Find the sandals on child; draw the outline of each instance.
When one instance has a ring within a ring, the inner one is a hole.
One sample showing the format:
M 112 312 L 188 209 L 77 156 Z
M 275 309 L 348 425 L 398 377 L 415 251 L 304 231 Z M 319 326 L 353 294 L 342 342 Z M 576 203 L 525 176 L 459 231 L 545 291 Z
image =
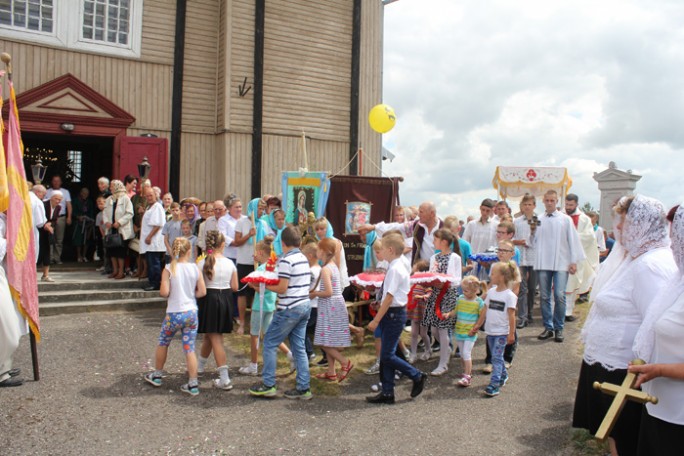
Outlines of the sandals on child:
M 351 371 L 354 367 L 353 363 L 349 359 L 347 366 L 342 368 L 340 373 L 338 376 L 338 382 L 341 382 L 346 379 Z
M 324 372 L 315 375 L 315 378 L 322 380 L 331 381 L 336 381 L 338 378 L 336 374 L 329 374 L 328 372 Z

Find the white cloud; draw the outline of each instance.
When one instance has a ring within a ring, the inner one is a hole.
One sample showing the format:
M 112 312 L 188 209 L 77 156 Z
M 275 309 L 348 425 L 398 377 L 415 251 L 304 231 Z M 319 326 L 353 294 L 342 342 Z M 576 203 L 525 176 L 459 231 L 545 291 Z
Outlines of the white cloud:
M 679 125 L 684 117 L 684 92 L 681 88 L 681 75 L 684 64 L 684 4 L 676 1 L 528 1 L 514 2 L 502 1 L 401 0 L 385 7 L 385 60 L 384 101 L 395 108 L 399 123 L 384 139 L 385 144 L 397 157 L 392 164 L 384 162 L 385 173 L 406 178 L 401 187 L 402 202 L 413 204 L 429 199 L 437 202 L 440 214 L 475 215 L 481 198 L 496 196 L 491 181 L 496 165 L 544 165 L 567 166 L 575 184 L 571 190 L 596 207 L 600 196 L 592 173 L 604 171 L 610 161 L 643 176 L 637 190 L 663 200 L 668 206 L 683 199 L 678 170 L 684 163 L 684 129 Z

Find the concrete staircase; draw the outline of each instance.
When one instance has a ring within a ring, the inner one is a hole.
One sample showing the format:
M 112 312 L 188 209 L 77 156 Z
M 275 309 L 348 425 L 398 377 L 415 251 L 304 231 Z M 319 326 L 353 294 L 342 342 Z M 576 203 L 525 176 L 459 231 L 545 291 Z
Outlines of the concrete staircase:
M 104 311 L 151 309 L 164 309 L 166 305 L 166 300 L 160 296 L 158 291 L 147 292 L 142 289 L 149 284 L 146 280 L 128 279 L 117 280 L 109 279 L 97 272 L 83 268 L 57 268 L 49 274 L 56 282 L 50 283 L 41 281 L 38 273 L 39 308 L 41 316 L 46 316 L 73 313 Z

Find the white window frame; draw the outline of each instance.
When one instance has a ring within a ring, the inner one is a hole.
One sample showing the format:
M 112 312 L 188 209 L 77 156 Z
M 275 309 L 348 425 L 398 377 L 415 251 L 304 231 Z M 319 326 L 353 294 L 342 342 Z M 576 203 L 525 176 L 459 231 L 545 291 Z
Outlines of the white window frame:
M 130 58 L 139 58 L 141 54 L 143 0 L 130 0 L 129 40 L 128 45 L 121 45 L 104 41 L 89 40 L 82 38 L 84 6 L 83 0 L 55 0 L 53 6 L 53 33 L 48 33 L 4 25 L 0 25 L 0 38 L 6 38 L 19 41 L 25 41 L 32 44 L 37 43 L 57 47 Z

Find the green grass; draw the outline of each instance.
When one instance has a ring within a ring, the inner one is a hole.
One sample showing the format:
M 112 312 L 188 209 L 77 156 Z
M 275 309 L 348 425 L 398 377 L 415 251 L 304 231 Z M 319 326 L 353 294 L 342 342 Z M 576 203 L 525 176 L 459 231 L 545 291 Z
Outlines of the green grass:
M 352 346 L 344 350 L 343 354 L 352 361 L 355 367 L 344 382 L 340 383 L 316 379 L 315 375 L 326 371 L 327 367 L 319 367 L 315 365 L 321 354 L 320 348 L 316 346 L 315 350 L 318 357 L 311 366 L 311 388 L 314 395 L 329 396 L 333 397 L 340 396 L 346 384 L 350 383 L 356 377 L 360 375 L 374 363 L 376 358 L 372 334 L 366 331 L 363 348 L 357 348 L 354 340 Z M 250 353 L 250 338 L 247 334 L 241 336 L 234 333 L 224 335 L 224 342 L 232 351 L 243 354 L 249 359 Z M 294 385 L 294 375 L 289 376 L 289 361 L 279 353 L 276 373 L 279 382 L 286 382 Z M 259 363 L 262 367 L 260 346 L 259 353 Z M 341 371 L 338 365 L 336 371 Z M 246 323 L 247 329 L 250 323 Z
M 610 452 L 609 446 L 607 442 L 601 443 L 591 434 L 587 430 L 581 429 L 573 430 L 571 441 L 574 454 L 578 456 L 602 456 Z

